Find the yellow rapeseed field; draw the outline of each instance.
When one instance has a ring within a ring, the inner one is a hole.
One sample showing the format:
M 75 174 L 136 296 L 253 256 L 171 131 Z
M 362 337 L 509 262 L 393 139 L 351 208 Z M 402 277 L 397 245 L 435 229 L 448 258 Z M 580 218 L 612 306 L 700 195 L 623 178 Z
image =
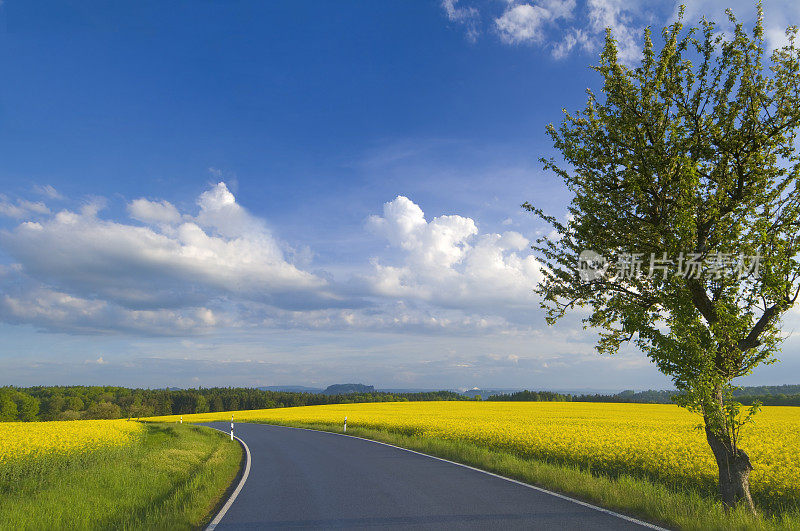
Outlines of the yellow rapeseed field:
M 488 448 L 510 452 L 520 456 L 580 465 L 598 471 L 625 472 L 645 475 L 672 483 L 691 484 L 708 487 L 716 481 L 717 468 L 703 434 L 698 428 L 700 418 L 674 405 L 532 402 L 397 402 L 315 406 L 234 412 L 234 420 L 282 423 L 307 423 L 341 424 L 347 415 L 348 426 L 387 430 L 426 437 L 468 441 Z M 742 447 L 748 451 L 755 466 L 751 479 L 753 493 L 760 499 L 796 503 L 800 496 L 800 407 L 765 407 L 753 424 L 745 429 Z M 199 422 L 230 420 L 231 412 L 182 416 L 184 421 Z M 153 418 L 147 420 L 176 421 L 178 416 Z
M 141 423 L 122 420 L 80 420 L 76 421 L 46 422 L 0 422 L 0 462 L 58 454 L 74 454 L 103 448 L 130 444 L 145 430 Z

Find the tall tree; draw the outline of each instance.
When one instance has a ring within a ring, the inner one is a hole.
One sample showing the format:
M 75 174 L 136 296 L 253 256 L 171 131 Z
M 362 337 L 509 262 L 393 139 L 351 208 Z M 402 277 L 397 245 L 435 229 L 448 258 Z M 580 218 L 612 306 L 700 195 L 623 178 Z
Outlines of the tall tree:
M 548 126 L 548 133 L 565 162 L 542 158 L 544 165 L 562 178 L 572 193 L 568 221 L 562 222 L 528 202 L 523 205 L 553 226 L 558 236 L 539 239 L 534 248 L 543 266 L 543 280 L 537 288 L 550 325 L 577 306 L 590 308 L 584 325 L 599 329 L 598 352 L 613 355 L 624 342 L 634 342 L 683 393 L 680 404 L 702 415 L 706 437 L 718 464 L 720 495 L 727 506 L 743 503 L 754 511 L 748 485 L 752 462 L 739 444 L 740 429 L 757 411 L 757 406 L 743 413 L 731 394 L 732 380 L 750 373 L 759 365 L 772 362 L 782 339 L 779 326 L 782 314 L 794 304 L 800 291 L 798 253 L 800 198 L 796 136 L 800 122 L 800 70 L 795 27 L 787 28 L 788 45 L 769 54 L 765 50 L 761 5 L 751 34 L 728 12 L 734 33 L 724 36 L 705 18 L 696 27 L 684 28 L 683 16 L 662 31 L 663 43 L 656 47 L 647 29 L 640 66 L 631 69 L 619 60 L 616 43 L 609 30 L 596 72 L 603 77 L 602 97 L 589 90 L 585 110 L 566 114 L 560 127 Z

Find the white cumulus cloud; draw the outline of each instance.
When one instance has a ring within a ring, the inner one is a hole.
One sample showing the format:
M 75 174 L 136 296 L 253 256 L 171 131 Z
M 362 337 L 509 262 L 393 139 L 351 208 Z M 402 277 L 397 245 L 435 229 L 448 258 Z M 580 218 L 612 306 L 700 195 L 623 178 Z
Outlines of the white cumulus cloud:
M 377 259 L 373 260 L 374 270 L 369 279 L 372 289 L 382 296 L 423 300 L 443 307 L 456 308 L 472 308 L 483 305 L 487 309 L 500 304 L 504 309 L 521 306 L 533 308 L 537 301 L 531 291 L 540 279 L 539 265 L 528 249 L 530 241 L 516 231 L 480 234 L 473 219 L 455 215 L 438 216 L 427 222 L 420 207 L 403 195 L 384 205 L 383 216 L 372 216 L 368 223 L 372 230 L 386 238 L 391 245 L 404 251 L 402 264 L 384 265 Z
M 382 215 L 370 216 L 367 225 L 371 232 L 384 238 L 400 260 L 362 257 L 365 270 L 336 267 L 343 279 L 324 272 L 312 273 L 298 266 L 297 254 L 313 256 L 311 249 L 296 249 L 276 238 L 263 219 L 244 209 L 222 181 L 198 195 L 195 209 L 182 210 L 166 200 L 138 198 L 126 203 L 129 219 L 110 219 L 103 216 L 105 203 L 100 197 L 75 209 L 35 212 L 26 201 L 16 201 L 22 219 L 10 230 L 0 231 L 0 248 L 13 262 L 0 266 L 0 321 L 31 324 L 42 329 L 80 333 L 125 333 L 147 335 L 187 335 L 231 327 L 290 328 L 325 330 L 405 331 L 423 333 L 509 332 L 531 326 L 525 319 L 538 304 L 531 291 L 539 279 L 539 266 L 529 250 L 530 241 L 519 232 L 481 233 L 475 220 L 461 215 L 444 215 L 428 220 L 418 204 L 401 195 L 384 205 Z
M 198 198 L 199 212 L 196 216 L 181 215 L 172 204 L 141 199 L 129 203 L 131 217 L 152 225 L 140 226 L 100 218 L 96 207 L 85 207 L 79 212 L 64 210 L 45 220 L 23 222 L 14 229 L 0 234 L 0 243 L 21 266 L 25 274 L 47 286 L 90 300 L 100 300 L 137 310 L 174 308 L 203 305 L 220 298 L 253 300 L 285 308 L 308 305 L 324 305 L 333 298 L 327 291 L 326 281 L 287 262 L 280 245 L 264 225 L 238 204 L 222 182 Z
M 158 201 L 150 201 L 142 197 L 131 202 L 128 206 L 128 212 L 133 219 L 149 224 L 173 224 L 177 223 L 181 220 L 181 216 L 178 210 L 170 203 L 164 200 Z
M 537 43 L 544 41 L 544 26 L 557 20 L 571 18 L 575 4 L 575 0 L 546 0 L 536 4 L 526 3 L 515 5 L 511 3 L 501 16 L 495 19 L 495 24 L 503 41 L 512 44 L 531 42 Z

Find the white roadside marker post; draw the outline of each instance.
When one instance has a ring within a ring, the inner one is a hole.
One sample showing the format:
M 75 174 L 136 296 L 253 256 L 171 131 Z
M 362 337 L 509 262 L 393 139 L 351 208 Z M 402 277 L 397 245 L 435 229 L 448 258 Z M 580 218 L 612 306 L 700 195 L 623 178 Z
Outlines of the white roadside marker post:
M 233 416 L 232 414 L 231 421 L 231 429 L 230 436 L 232 442 L 234 439 L 234 427 L 233 420 Z
M 180 417 L 180 424 L 182 424 L 182 414 Z
M 345 416 L 344 421 L 344 426 L 343 430 L 346 434 L 347 426 L 347 416 Z

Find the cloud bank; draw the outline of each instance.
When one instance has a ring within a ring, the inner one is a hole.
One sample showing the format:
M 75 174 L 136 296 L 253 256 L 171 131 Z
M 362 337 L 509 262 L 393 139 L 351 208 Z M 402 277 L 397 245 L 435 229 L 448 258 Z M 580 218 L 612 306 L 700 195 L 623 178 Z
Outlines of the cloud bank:
M 53 213 L 44 203 L 5 200 L 17 222 L 12 228 L 0 232 L 0 247 L 13 261 L 0 269 L 0 320 L 16 324 L 31 324 L 41 329 L 77 333 L 122 333 L 138 335 L 192 335 L 227 328 L 282 328 L 463 333 L 478 331 L 512 331 L 520 328 L 519 310 L 533 311 L 538 304 L 531 291 L 539 277 L 538 265 L 529 252 L 530 241 L 518 232 L 481 233 L 475 220 L 457 215 L 444 215 L 427 220 L 421 207 L 402 195 L 384 205 L 382 215 L 370 216 L 362 237 L 383 239 L 394 257 L 364 256 L 362 271 L 345 272 L 340 279 L 319 270 L 311 273 L 308 252 L 296 252 L 290 244 L 278 239 L 265 221 L 241 206 L 223 181 L 198 195 L 193 212 L 183 211 L 164 199 L 137 198 L 125 204 L 128 220 L 106 219 L 101 200 Z

